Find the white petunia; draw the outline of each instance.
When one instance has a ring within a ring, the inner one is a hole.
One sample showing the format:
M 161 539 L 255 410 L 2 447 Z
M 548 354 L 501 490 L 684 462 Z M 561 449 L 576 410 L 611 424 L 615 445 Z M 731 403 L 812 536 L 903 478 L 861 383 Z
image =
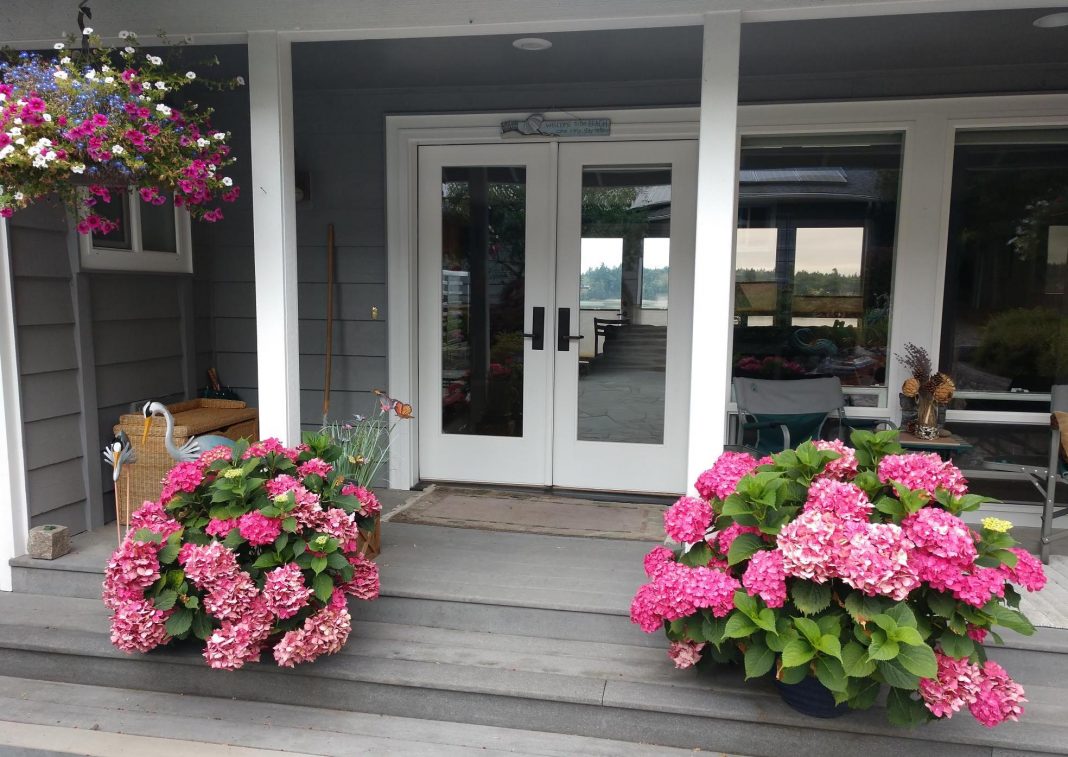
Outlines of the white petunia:
M 130 31 L 125 30 L 121 30 L 118 34 L 119 38 L 124 39 L 128 39 L 131 35 Z
M 53 46 L 55 50 L 61 50 L 65 48 L 65 44 L 61 42 L 57 43 L 56 42 Z
M 110 84 L 114 82 L 114 77 L 109 76 L 104 78 L 104 82 L 108 84 Z
M 224 177 L 220 180 L 224 186 L 230 186 L 233 184 L 233 180 L 229 177 Z
M 246 82 L 245 83 L 245 79 L 241 76 L 236 76 L 234 82 L 239 86 L 244 86 Z
M 32 164 L 34 168 L 43 168 L 48 166 L 48 162 L 43 155 L 38 155 L 34 157 Z
M 158 56 L 154 56 L 150 54 L 146 56 L 147 60 L 152 64 L 157 66 L 162 64 L 162 59 Z
M 21 126 L 23 122 L 21 118 L 17 117 L 13 119 L 13 123 L 17 125 Z
M 15 144 L 22 146 L 24 146 L 26 142 L 25 138 L 23 137 L 19 137 L 19 138 L 15 140 Z
M 24 194 L 21 192 L 15 192 L 13 196 L 13 199 L 17 201 L 22 201 L 20 200 L 24 199 Z
M 78 174 L 82 174 L 86 169 L 85 164 L 80 163 L 76 163 L 71 166 L 71 172 Z
M 64 57 L 60 59 L 60 63 L 65 65 L 71 63 L 71 58 L 68 56 L 64 56 Z
M 172 111 L 170 107 L 161 103 L 156 105 L 156 110 L 165 116 L 170 116 Z
M 45 122 L 52 122 L 52 118 L 51 114 L 46 113 L 42 116 Z
M 135 48 L 128 46 L 127 45 L 124 49 L 124 53 L 125 52 L 129 54 L 133 54 L 135 52 Z
M 226 133 L 222 132 L 217 132 L 212 135 L 215 140 L 224 140 L 226 137 Z
M 210 141 L 206 139 L 201 137 L 202 138 L 198 138 L 196 142 L 197 146 L 202 148 L 210 145 Z
M 57 158 L 57 154 L 54 150 L 49 150 L 43 155 L 47 160 L 52 161 Z
M 22 134 L 21 128 L 17 127 L 12 127 L 8 132 L 9 136 L 15 137 Z
M 0 160 L 4 159 L 13 152 L 15 151 L 15 147 L 10 144 L 0 149 Z
M 101 71 L 102 73 L 106 73 L 110 71 L 110 67 L 106 65 L 102 65 L 101 67 Z
M 116 155 L 120 155 L 124 153 L 124 148 L 120 145 L 112 145 L 111 152 Z
M 94 29 L 91 27 L 86 27 L 82 30 L 82 34 L 87 36 L 93 33 Z
M 68 75 L 66 71 L 58 70 L 53 72 L 54 78 L 60 80 L 64 80 L 68 79 Z
M 163 91 L 167 91 L 167 87 L 166 83 L 161 81 L 157 81 L 154 85 L 157 90 Z
M 90 80 L 94 80 L 97 74 L 97 73 L 94 69 L 90 69 L 85 73 L 85 77 Z
M 196 77 L 196 73 L 192 71 L 188 71 L 185 75 L 186 78 L 190 80 L 194 80 Z

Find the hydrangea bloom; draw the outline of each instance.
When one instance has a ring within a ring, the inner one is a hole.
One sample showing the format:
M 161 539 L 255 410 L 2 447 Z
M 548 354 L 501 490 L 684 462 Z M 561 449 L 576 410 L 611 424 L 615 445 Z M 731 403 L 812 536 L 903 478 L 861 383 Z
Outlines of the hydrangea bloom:
M 322 655 L 335 653 L 341 649 L 351 631 L 351 617 L 347 609 L 342 604 L 339 608 L 333 603 L 307 619 L 301 628 L 287 632 L 274 648 L 274 656 L 277 663 L 284 667 L 293 667 L 297 664 L 313 660 Z
M 167 514 L 159 502 L 146 501 L 129 518 L 129 529 L 134 532 L 142 528 L 147 529 L 161 535 L 164 540 L 174 533 L 183 529 L 182 525 Z
M 106 577 L 110 575 L 113 581 L 121 581 L 124 586 L 143 589 L 151 586 L 160 576 L 160 564 L 158 559 L 159 545 L 152 542 L 140 542 L 131 535 L 127 536 L 112 556 L 106 568 Z
M 1003 564 L 999 569 L 1006 578 L 1031 592 L 1040 591 L 1046 584 L 1046 577 L 1043 566 L 1039 559 L 1035 557 L 1025 550 L 1018 548 L 1010 548 L 1009 551 L 1016 555 L 1018 562 L 1014 568 Z
M 330 464 L 319 458 L 314 458 L 302 464 L 298 469 L 301 476 L 316 475 L 324 478 L 332 472 L 333 468 Z
M 878 468 L 879 480 L 884 483 L 895 481 L 912 490 L 924 491 L 931 497 L 938 488 L 944 489 L 956 496 L 962 496 L 967 493 L 967 481 L 961 472 L 952 463 L 945 461 L 936 453 L 921 454 L 911 453 L 898 455 L 887 455 L 880 462 Z
M 206 643 L 203 655 L 212 669 L 235 670 L 247 663 L 258 661 L 264 644 L 272 631 L 274 618 L 270 611 L 266 609 L 263 598 L 258 598 L 244 615 L 237 619 L 224 621 L 219 629 L 215 630 Z
M 979 685 L 974 701 L 970 703 L 969 708 L 974 717 L 986 727 L 995 727 L 1006 720 L 1017 721 L 1023 713 L 1022 703 L 1026 702 L 1023 688 L 1009 677 L 1005 670 L 996 662 L 989 660 L 983 664 Z
M 954 576 L 948 581 L 948 587 L 952 592 L 955 598 L 977 608 L 983 607 L 994 597 L 1004 597 L 1005 576 L 997 569 L 982 567 L 974 567 L 971 573 Z
M 864 530 L 864 524 L 850 520 L 844 520 L 832 514 L 811 510 L 803 512 L 781 529 L 778 538 L 778 548 L 782 552 L 785 571 L 787 575 L 823 583 L 838 575 L 838 564 L 842 550 L 855 533 Z
M 111 620 L 111 643 L 126 653 L 139 652 L 147 652 L 167 641 L 166 622 L 172 611 L 161 611 L 150 601 L 143 599 L 133 599 L 122 603 L 115 607 Z
M 715 617 L 724 617 L 733 610 L 733 592 L 742 586 L 738 580 L 716 568 L 704 567 L 690 567 L 675 563 L 667 563 L 652 582 L 641 587 L 632 602 L 631 618 L 648 632 L 660 627 L 665 619 L 669 621 L 690 615 L 700 609 L 710 609 Z
M 818 477 L 827 478 L 842 480 L 852 479 L 857 474 L 858 466 L 854 450 L 846 445 L 839 439 L 832 440 L 814 440 L 813 445 L 820 450 L 828 450 L 838 453 L 839 457 L 827 463 Z
M 705 533 L 709 527 L 713 517 L 712 508 L 705 500 L 684 496 L 676 501 L 663 515 L 665 533 L 673 540 L 679 543 L 696 543 L 704 540 Z
M 265 583 L 262 591 L 265 607 L 279 619 L 285 619 L 297 614 L 308 603 L 308 599 L 312 594 L 312 589 L 306 586 L 301 570 L 295 563 L 289 563 L 269 571 L 265 576 Z
M 352 496 L 359 500 L 362 506 L 361 513 L 366 517 L 378 516 L 381 512 L 381 504 L 374 492 L 367 488 L 353 484 L 346 484 L 341 491 L 342 495 Z
M 679 641 L 675 641 L 670 644 L 668 652 L 669 656 L 673 661 L 677 669 L 685 669 L 694 666 L 701 658 L 701 652 L 705 646 L 705 642 Z
M 872 510 L 872 505 L 866 493 L 854 484 L 840 481 L 830 478 L 816 478 L 808 489 L 808 497 L 804 505 L 804 511 L 817 511 L 834 515 L 847 520 L 867 521 Z
M 974 701 L 979 688 L 980 669 L 966 659 L 955 659 L 936 650 L 937 675 L 935 679 L 920 679 L 919 692 L 928 710 L 936 717 L 949 719 L 965 705 Z
M 176 494 L 182 492 L 189 493 L 194 492 L 204 479 L 204 472 L 196 461 L 177 463 L 168 473 L 164 481 L 164 486 L 161 493 L 159 501 L 164 504 L 168 503 Z
M 238 518 L 231 518 L 229 519 L 211 519 L 204 530 L 209 535 L 225 538 L 232 530 L 238 527 Z
M 254 510 L 241 516 L 238 520 L 238 528 L 241 535 L 253 546 L 261 546 L 273 543 L 281 533 L 282 518 L 269 518 L 258 511 Z
M 203 589 L 209 589 L 218 580 L 235 576 L 239 569 L 235 553 L 217 541 L 206 545 L 184 544 L 179 551 L 178 562 L 183 566 L 186 577 Z
M 351 549 L 355 550 L 355 546 L 359 533 L 354 514 L 346 512 L 339 508 L 330 508 L 317 514 L 315 525 L 316 529 L 333 537 L 344 543 L 352 545 Z
M 941 558 L 961 567 L 971 566 L 977 557 L 974 533 L 960 518 L 938 507 L 924 507 L 902 520 L 901 526 L 909 540 L 922 552 Z
M 849 585 L 870 596 L 883 595 L 898 601 L 904 600 L 912 590 L 919 586 L 920 580 L 909 563 L 909 551 L 912 547 L 899 526 L 891 523 L 867 523 L 864 528 L 853 535 L 836 560 L 838 576 Z
M 669 562 L 674 562 L 675 557 L 673 551 L 664 546 L 657 546 L 650 551 L 643 559 L 643 566 L 647 576 L 651 578 L 655 578 L 662 568 Z
M 350 563 L 354 569 L 352 580 L 340 586 L 341 590 L 346 594 L 362 600 L 372 600 L 378 598 L 380 591 L 379 569 L 377 564 L 360 553 L 356 553 L 348 557 Z
M 760 550 L 752 556 L 742 578 L 742 584 L 751 596 L 759 596 L 769 608 L 778 608 L 784 605 L 787 597 L 786 578 L 782 553 L 777 550 Z
M 276 437 L 252 443 L 242 456 L 243 461 L 255 457 L 265 457 L 270 454 L 276 454 L 290 459 L 295 461 L 298 455 L 295 450 L 287 448 Z
M 745 453 L 733 452 L 725 452 L 717 459 L 712 468 L 702 473 L 695 484 L 695 488 L 702 498 L 709 499 L 716 498 L 725 499 L 735 491 L 738 481 L 762 463 Z
M 232 457 L 232 448 L 226 445 L 219 445 L 201 454 L 197 461 L 201 469 L 205 470 L 217 461 L 221 460 L 230 461 Z

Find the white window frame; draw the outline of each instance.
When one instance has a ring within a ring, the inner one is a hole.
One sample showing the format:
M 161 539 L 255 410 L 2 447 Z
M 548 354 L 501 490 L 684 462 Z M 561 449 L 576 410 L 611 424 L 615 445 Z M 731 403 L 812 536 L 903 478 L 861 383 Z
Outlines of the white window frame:
M 95 246 L 92 234 L 79 234 L 79 257 L 81 270 L 96 271 L 175 273 L 193 274 L 193 265 L 190 216 L 185 208 L 174 206 L 176 243 L 174 252 L 149 250 L 144 248 L 141 218 L 141 203 L 136 188 L 126 189 L 128 200 L 128 220 L 131 245 L 130 249 Z
M 941 341 L 954 149 L 957 130 L 1068 127 L 1068 95 L 1014 95 L 1010 96 L 741 106 L 739 110 L 739 149 L 742 135 L 829 134 L 837 133 L 903 131 L 905 138 L 893 275 L 889 354 L 901 353 L 907 341 L 928 347 L 933 355 L 939 355 Z M 946 421 L 1046 426 L 1049 413 L 964 410 L 948 410 Z M 901 420 L 895 389 L 906 379 L 905 370 L 895 359 L 887 361 L 887 408 L 847 408 L 847 415 Z M 898 307 L 905 292 L 909 298 L 906 307 Z

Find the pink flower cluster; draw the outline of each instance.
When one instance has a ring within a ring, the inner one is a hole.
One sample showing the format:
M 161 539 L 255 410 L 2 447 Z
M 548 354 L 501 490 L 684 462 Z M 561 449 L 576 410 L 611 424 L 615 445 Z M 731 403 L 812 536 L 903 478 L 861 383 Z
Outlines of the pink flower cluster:
M 354 570 L 352 580 L 339 586 L 345 594 L 353 596 L 361 600 L 372 600 L 378 598 L 380 591 L 380 581 L 378 564 L 358 552 L 347 557 Z
M 316 528 L 323 511 L 318 494 L 310 491 L 297 479 L 288 475 L 280 475 L 266 483 L 265 488 L 270 496 L 277 497 L 292 493 L 296 506 L 288 514 L 295 518 L 303 528 Z
M 235 670 L 250 662 L 258 662 L 263 648 L 274 628 L 274 616 L 266 607 L 263 597 L 258 597 L 253 600 L 245 614 L 234 620 L 225 620 L 219 629 L 213 632 L 205 644 L 203 656 L 212 668 L 226 670 Z
M 181 492 L 188 493 L 194 492 L 204 479 L 204 470 L 197 461 L 177 463 L 168 473 L 164 480 L 164 484 L 159 501 L 165 505 L 177 494 Z
M 999 569 L 1006 578 L 1031 592 L 1039 591 L 1044 588 L 1047 580 L 1042 563 L 1034 556 L 1025 550 L 1018 548 L 1010 548 L 1009 551 L 1016 555 L 1018 562 L 1014 568 L 1003 564 Z
M 375 494 L 368 488 L 352 484 L 346 484 L 341 490 L 341 494 L 347 496 L 352 496 L 359 500 L 362 506 L 361 513 L 364 517 L 371 517 L 378 516 L 381 512 L 381 505 Z
M 646 575 L 651 578 L 655 578 L 664 567 L 669 563 L 674 562 L 675 556 L 673 551 L 663 546 L 657 546 L 650 551 L 643 559 L 643 565 Z
M 865 524 L 855 520 L 847 520 L 833 514 L 817 510 L 803 510 L 800 515 L 782 528 L 778 536 L 778 548 L 783 554 L 784 569 L 787 575 L 822 583 L 839 576 L 839 563 L 842 553 L 854 535 L 864 530 Z
M 319 656 L 336 653 L 345 643 L 351 631 L 351 617 L 344 603 L 343 594 L 335 593 L 334 597 L 341 597 L 341 601 L 332 601 L 328 606 L 306 619 L 302 627 L 286 633 L 274 648 L 274 658 L 279 665 L 285 667 L 293 667 L 297 664 L 314 660 Z
M 770 459 L 768 458 L 758 461 L 746 453 L 732 452 L 724 452 L 716 461 L 710 469 L 702 473 L 694 484 L 695 488 L 702 498 L 709 500 L 716 498 L 722 500 L 734 493 L 738 482 L 757 467 Z
M 938 670 L 936 679 L 921 679 L 919 691 L 924 704 L 935 717 L 948 719 L 967 705 L 973 716 L 986 727 L 994 727 L 1007 720 L 1017 721 L 1023 713 L 1022 703 L 1026 702 L 1023 688 L 1009 677 L 1005 670 L 997 663 L 987 660 L 981 667 L 965 659 L 955 659 L 936 651 Z
M 916 453 L 895 455 L 887 455 L 878 464 L 878 478 L 882 483 L 897 482 L 914 491 L 923 491 L 932 497 L 937 489 L 943 489 L 956 496 L 962 496 L 967 493 L 967 481 L 961 472 L 951 462 L 943 461 L 937 453 L 920 454 Z
M 183 529 L 182 525 L 167 514 L 159 502 L 145 501 L 140 508 L 131 515 L 129 521 L 129 529 L 135 532 L 143 528 L 159 534 L 165 540 L 173 534 Z
M 716 568 L 706 567 L 690 567 L 673 562 L 666 562 L 651 582 L 640 587 L 631 604 L 631 620 L 647 632 L 653 632 L 662 626 L 663 622 L 689 616 L 701 609 L 710 609 L 715 617 L 725 617 L 733 608 L 733 594 L 741 585 L 738 580 Z
M 106 567 L 103 588 L 103 600 L 110 609 L 117 610 L 122 604 L 142 597 L 144 589 L 150 587 L 160 576 L 160 565 L 158 557 L 159 545 L 150 541 L 143 542 L 136 539 L 132 530 L 112 555 Z
M 296 564 L 290 563 L 269 571 L 265 576 L 263 594 L 266 608 L 280 619 L 287 619 L 297 614 L 307 604 L 312 591 L 305 583 L 301 570 Z
M 274 454 L 286 457 L 295 462 L 298 455 L 296 451 L 286 447 L 276 438 L 271 438 L 252 443 L 242 456 L 243 461 L 255 457 L 265 457 L 270 454 Z
M 853 449 L 847 446 L 839 439 L 832 440 L 814 440 L 813 444 L 818 450 L 838 452 L 839 457 L 827 463 L 819 477 L 841 480 L 852 479 L 858 472 L 858 463 Z
M 273 543 L 281 533 L 282 527 L 282 518 L 264 516 L 259 510 L 253 510 L 238 517 L 238 529 L 242 537 L 248 541 L 251 546 L 261 546 Z
M 816 511 L 833 515 L 846 520 L 867 521 L 873 509 L 866 493 L 854 484 L 840 481 L 832 478 L 816 478 L 809 487 L 808 496 L 803 509 L 807 511 Z
M 750 596 L 758 596 L 771 608 L 779 608 L 784 605 L 787 597 L 786 576 L 783 560 L 783 555 L 778 549 L 757 551 L 750 559 L 742 579 L 742 584 Z
M 150 601 L 139 598 L 122 602 L 115 607 L 111 620 L 111 630 L 110 639 L 113 645 L 125 652 L 147 652 L 167 641 L 166 622 L 172 611 L 161 611 Z
M 675 502 L 669 509 L 664 512 L 664 526 L 667 536 L 678 543 L 695 543 L 703 541 L 713 518 L 712 508 L 705 500 L 684 496 Z
M 705 642 L 679 641 L 675 641 L 670 644 L 668 652 L 669 656 L 673 661 L 677 669 L 684 669 L 692 667 L 700 661 L 701 657 L 701 652 L 705 646 Z
M 715 542 L 721 554 L 726 556 L 736 538 L 742 534 L 748 533 L 757 535 L 761 535 L 761 531 L 755 527 L 741 525 L 737 523 L 732 523 L 724 529 L 716 533 L 715 538 Z
M 324 478 L 332 472 L 333 468 L 330 464 L 319 458 L 313 458 L 299 466 L 298 471 L 301 476 L 316 475 Z

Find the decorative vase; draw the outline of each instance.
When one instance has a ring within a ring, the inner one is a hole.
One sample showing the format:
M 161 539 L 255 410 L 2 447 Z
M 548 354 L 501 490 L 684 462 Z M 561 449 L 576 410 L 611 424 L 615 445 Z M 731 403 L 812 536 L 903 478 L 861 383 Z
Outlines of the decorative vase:
M 776 686 L 784 702 L 793 709 L 808 716 L 820 718 L 833 718 L 845 715 L 850 711 L 847 704 L 836 704 L 832 693 L 817 679 L 807 675 L 801 682 L 794 684 L 788 684 L 775 679 Z
M 931 394 L 923 392 L 917 397 L 917 415 L 914 435 L 919 438 L 931 440 L 938 437 L 938 406 Z

